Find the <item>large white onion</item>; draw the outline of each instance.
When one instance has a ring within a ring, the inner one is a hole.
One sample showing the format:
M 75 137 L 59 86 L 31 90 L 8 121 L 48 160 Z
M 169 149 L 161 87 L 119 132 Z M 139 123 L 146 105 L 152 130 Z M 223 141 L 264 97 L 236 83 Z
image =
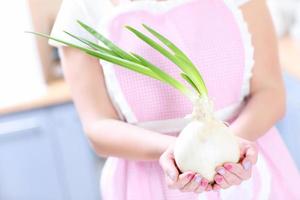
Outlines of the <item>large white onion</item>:
M 220 166 L 226 162 L 238 162 L 240 155 L 239 146 L 236 137 L 231 132 L 229 128 L 221 121 L 213 117 L 206 117 L 202 115 L 202 117 L 194 117 L 194 120 L 187 125 L 181 132 L 177 139 L 174 151 L 175 160 L 177 165 L 182 172 L 191 171 L 198 173 L 208 180 L 212 182 L 216 173 L 216 167 Z M 209 108 L 208 104 L 204 102 L 204 107 L 206 112 L 211 112 L 206 108 Z M 196 112 L 203 114 L 203 109 L 196 109 Z

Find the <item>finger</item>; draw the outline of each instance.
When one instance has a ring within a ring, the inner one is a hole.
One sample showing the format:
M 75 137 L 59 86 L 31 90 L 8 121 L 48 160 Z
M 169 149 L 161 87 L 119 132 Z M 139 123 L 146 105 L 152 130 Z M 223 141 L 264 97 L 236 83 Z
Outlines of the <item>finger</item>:
M 175 183 L 178 180 L 179 172 L 176 166 L 174 158 L 169 154 L 163 154 L 160 158 L 159 162 L 164 172 L 167 177 L 165 178 L 169 181 L 167 182 L 171 182 Z
M 201 183 L 202 177 L 198 174 L 196 174 L 191 181 L 182 188 L 181 189 L 182 192 L 192 192 L 196 190 Z
M 209 183 L 205 190 L 206 191 L 211 191 L 212 189 L 212 185 L 210 184 Z
M 179 175 L 179 177 L 176 183 L 176 186 L 175 187 L 181 190 L 186 185 L 194 178 L 195 174 L 196 173 L 190 172 L 186 172 L 184 173 Z
M 219 191 L 221 188 L 221 186 L 217 184 L 214 184 L 212 187 L 213 191 Z
M 221 188 L 226 189 L 230 187 L 230 184 L 228 184 L 224 177 L 220 175 L 217 174 L 214 179 L 217 184 L 215 185 L 219 185 Z
M 255 146 L 252 146 L 250 147 L 246 150 L 245 157 L 243 160 L 246 160 L 251 162 L 251 164 L 255 164 L 257 161 L 258 154 L 257 149 Z
M 204 191 L 208 191 L 212 190 L 212 188 L 210 184 L 209 185 L 209 181 L 204 178 L 202 178 L 201 182 L 198 186 L 194 191 L 194 192 L 199 193 L 203 192 Z
M 243 180 L 230 171 L 231 170 L 233 169 L 233 165 L 237 165 L 235 164 L 228 164 L 226 165 L 227 169 L 225 171 L 225 167 L 218 168 L 217 171 L 221 177 L 223 177 L 224 180 L 223 180 L 220 178 L 216 179 L 215 177 L 215 181 L 220 185 L 219 183 L 220 181 L 223 185 L 228 186 L 222 182 L 226 182 L 229 186 L 234 185 L 239 185 L 241 182 Z M 216 175 L 216 177 L 220 177 L 218 176 Z
M 233 163 L 226 163 L 225 165 L 224 163 L 224 168 L 228 171 L 232 173 L 238 177 L 239 178 L 243 180 L 245 180 L 249 178 L 248 176 L 248 172 L 245 170 L 241 164 Z M 220 171 L 223 171 L 219 169 L 217 169 Z
M 246 171 L 250 171 L 252 167 L 252 162 L 247 159 L 244 159 L 242 162 L 243 169 Z
M 247 149 L 245 156 L 245 157 L 241 162 L 242 165 L 244 170 L 245 170 L 245 178 L 248 179 L 251 177 L 253 163 L 254 165 L 257 161 L 257 158 L 258 154 L 255 147 L 250 147 L 252 148 Z

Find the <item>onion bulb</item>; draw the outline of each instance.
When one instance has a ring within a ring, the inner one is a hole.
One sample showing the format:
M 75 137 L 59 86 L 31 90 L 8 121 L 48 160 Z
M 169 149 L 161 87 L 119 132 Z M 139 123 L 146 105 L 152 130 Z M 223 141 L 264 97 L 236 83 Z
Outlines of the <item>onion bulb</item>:
M 213 182 L 216 171 L 216 167 L 223 165 L 226 162 L 238 162 L 240 154 L 239 152 L 239 148 L 236 137 L 231 132 L 229 128 L 221 121 L 212 116 L 212 112 L 207 109 L 205 115 L 197 109 L 194 109 L 193 118 L 191 122 L 183 129 L 177 139 L 174 150 L 174 155 L 177 166 L 183 172 L 192 171 L 200 174 L 209 181 Z M 206 107 L 209 107 L 207 100 L 204 100 Z M 201 104 L 197 106 L 204 106 Z

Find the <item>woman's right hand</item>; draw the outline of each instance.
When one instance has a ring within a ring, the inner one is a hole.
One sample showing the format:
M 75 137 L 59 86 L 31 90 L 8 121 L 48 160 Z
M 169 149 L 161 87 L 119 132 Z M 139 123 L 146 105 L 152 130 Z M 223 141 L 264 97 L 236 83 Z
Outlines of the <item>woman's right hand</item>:
M 181 173 L 180 175 L 180 172 L 175 162 L 174 153 L 174 145 L 170 145 L 168 149 L 162 154 L 159 160 L 159 162 L 164 172 L 166 182 L 169 188 L 173 189 L 177 189 L 183 192 L 191 192 L 200 193 L 206 190 L 206 191 L 210 191 L 212 188 L 211 186 L 206 179 L 201 177 L 199 174 L 193 172 L 189 172 Z

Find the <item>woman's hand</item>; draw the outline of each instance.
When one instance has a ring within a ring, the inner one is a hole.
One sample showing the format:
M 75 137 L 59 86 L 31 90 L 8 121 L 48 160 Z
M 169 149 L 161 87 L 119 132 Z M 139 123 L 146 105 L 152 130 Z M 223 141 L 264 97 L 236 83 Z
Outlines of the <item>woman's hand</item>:
M 180 173 L 176 165 L 173 152 L 174 146 L 175 145 L 171 145 L 161 156 L 159 160 L 159 162 L 165 174 L 165 179 L 168 186 L 173 189 L 177 189 L 183 192 L 193 192 L 200 193 L 206 190 L 207 191 L 212 190 L 212 186 L 208 184 L 208 180 L 207 180 L 203 178 L 199 174 L 192 172 L 187 172 L 180 174 Z
M 249 179 L 251 176 L 252 166 L 256 163 L 258 154 L 258 150 L 255 143 L 238 137 L 241 153 L 241 157 L 239 163 L 226 163 L 222 166 L 218 167 L 216 170 L 217 174 L 214 179 L 216 183 L 213 186 L 213 190 L 225 189 L 233 185 L 238 185 L 244 181 Z

